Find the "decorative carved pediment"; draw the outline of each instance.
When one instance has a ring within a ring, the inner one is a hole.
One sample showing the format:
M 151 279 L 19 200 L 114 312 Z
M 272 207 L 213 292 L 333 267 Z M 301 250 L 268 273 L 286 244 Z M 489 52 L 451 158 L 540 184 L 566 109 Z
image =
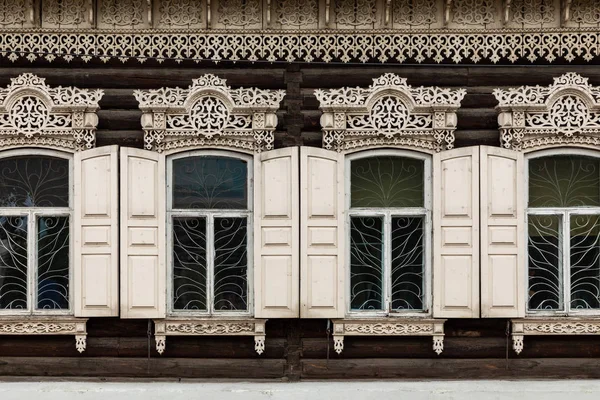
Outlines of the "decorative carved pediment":
M 518 150 L 526 150 L 551 145 L 577 144 L 588 145 L 600 145 L 600 88 L 589 84 L 588 79 L 573 72 L 569 72 L 555 79 L 553 84 L 549 86 L 524 86 L 507 90 L 495 89 L 494 94 L 499 103 L 497 107 L 499 114 L 498 120 L 500 129 L 502 147 Z
M 0 88 L 0 147 L 31 145 L 43 145 L 63 148 L 71 150 L 80 150 L 95 147 L 95 132 L 98 121 L 96 112 L 99 108 L 98 102 L 103 96 L 103 90 L 89 90 L 72 87 L 59 87 L 51 88 L 45 83 L 45 79 L 29 73 L 11 79 L 11 84 L 5 88 Z
M 188 89 L 174 88 L 165 88 L 144 91 L 140 90 L 133 92 L 143 113 L 142 122 L 144 133 L 145 148 L 163 151 L 179 148 L 198 146 L 217 146 L 239 148 L 257 152 L 273 149 L 274 133 L 277 123 L 276 111 L 285 94 L 284 90 L 269 90 L 254 88 L 246 88 L 232 89 L 226 85 L 226 80 L 211 74 L 207 74 L 195 80 Z
M 334 148 L 341 151 L 357 148 L 389 145 L 415 147 L 433 151 L 452 148 L 454 143 L 454 133 L 457 121 L 456 112 L 466 93 L 464 89 L 451 89 L 436 87 L 419 87 L 413 88 L 407 84 L 407 80 L 391 73 L 387 73 L 373 80 L 373 84 L 367 88 L 346 88 L 324 90 L 318 89 L 315 93 L 322 111 L 321 124 L 323 128 L 323 147 L 327 149 Z

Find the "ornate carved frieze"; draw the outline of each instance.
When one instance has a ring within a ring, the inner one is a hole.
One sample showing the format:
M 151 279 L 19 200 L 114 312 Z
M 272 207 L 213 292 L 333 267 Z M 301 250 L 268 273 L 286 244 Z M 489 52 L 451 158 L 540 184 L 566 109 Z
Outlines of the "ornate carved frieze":
M 144 91 L 140 90 L 133 92 L 143 113 L 142 118 L 145 147 L 161 152 L 173 149 L 195 146 L 209 146 L 213 145 L 240 148 L 257 152 L 273 148 L 274 132 L 277 122 L 276 112 L 285 94 L 284 90 L 269 90 L 253 88 L 232 89 L 226 85 L 226 80 L 211 74 L 207 74 L 195 80 L 188 89 L 174 88 L 165 88 Z
M 572 0 L 570 8 L 572 16 L 572 20 L 577 23 L 582 24 L 586 24 L 591 25 L 596 24 L 600 24 L 600 6 L 597 1 L 589 0 Z
M 0 0 L 0 26 L 13 25 L 19 26 L 27 22 L 29 11 L 31 10 L 32 4 L 30 4 L 28 0 Z
M 376 21 L 376 0 L 335 0 L 336 22 L 337 24 L 354 26 L 365 25 L 373 25 Z
M 435 151 L 453 148 L 457 118 L 456 111 L 466 93 L 464 89 L 451 89 L 435 87 L 419 87 L 413 88 L 407 84 L 407 80 L 391 73 L 387 73 L 373 80 L 373 84 L 367 88 L 351 87 L 324 90 L 318 89 L 315 93 L 322 111 L 321 124 L 323 128 L 323 148 L 341 151 L 358 148 L 391 145 L 414 147 Z
M 552 23 L 555 19 L 554 13 L 555 9 L 552 0 L 514 0 L 511 4 L 511 8 L 513 11 L 513 22 L 515 23 L 529 25 L 539 25 Z
M 245 27 L 259 24 L 261 21 L 261 15 L 260 0 L 220 0 L 218 7 L 218 22 L 225 26 Z
M 490 24 L 495 21 L 495 12 L 496 14 L 494 0 L 452 0 L 452 21 L 457 24 L 468 25 L 481 25 Z
M 43 23 L 55 26 L 77 26 L 83 24 L 86 20 L 86 12 L 89 12 L 89 0 L 44 0 L 42 3 L 42 19 Z
M 554 79 L 554 83 L 549 86 L 524 86 L 507 90 L 495 89 L 494 94 L 499 103 L 497 107 L 501 138 L 502 147 L 518 150 L 526 150 L 556 144 L 577 144 L 600 145 L 600 87 L 595 87 L 589 84 L 588 79 L 577 74 L 571 72 Z
M 524 344 L 524 336 L 564 335 L 600 335 L 600 319 L 564 317 L 562 318 L 543 318 L 517 319 L 511 320 L 512 328 L 513 349 L 518 355 L 522 352 Z
M 159 9 L 160 19 L 160 24 L 166 26 L 179 27 L 188 27 L 202 23 L 202 2 L 199 0 L 161 0 Z
M 98 120 L 96 112 L 99 108 L 98 102 L 103 96 L 103 90 L 88 90 L 71 87 L 58 87 L 52 88 L 45 84 L 45 79 L 29 73 L 11 79 L 11 84 L 5 88 L 0 88 L 0 147 L 6 147 L 22 145 L 45 145 L 73 150 L 80 150 L 95 147 L 95 133 Z
M 101 22 L 106 25 L 121 26 L 133 26 L 142 24 L 144 21 L 143 16 L 144 4 L 144 0 L 101 0 L 100 13 Z
M 229 320 L 219 319 L 177 318 L 167 319 L 155 320 L 155 331 L 156 349 L 159 354 L 163 354 L 166 348 L 166 336 L 253 336 L 255 341 L 255 349 L 258 354 L 263 354 L 265 347 L 265 324 L 267 320 L 261 319 L 231 319 Z
M 68 317 L 41 317 L 37 316 L 33 317 L 28 316 L 26 317 L 0 317 L 0 335 L 74 335 L 76 340 L 76 348 L 81 354 L 86 348 L 86 341 L 87 333 L 86 329 L 87 319 Z
M 437 22 L 437 9 L 435 0 L 396 0 L 394 3 L 394 23 L 412 26 L 419 25 L 429 25 Z
M 385 319 L 373 319 L 355 320 L 349 319 L 333 320 L 334 327 L 333 331 L 334 347 L 336 353 L 340 354 L 343 350 L 345 336 L 431 336 L 433 339 L 433 349 L 438 355 L 442 353 L 443 349 L 444 331 L 444 319 L 405 319 L 387 318 Z
M 277 0 L 277 22 L 284 27 L 299 28 L 303 26 L 308 26 L 315 25 L 318 21 L 318 4 L 317 0 Z

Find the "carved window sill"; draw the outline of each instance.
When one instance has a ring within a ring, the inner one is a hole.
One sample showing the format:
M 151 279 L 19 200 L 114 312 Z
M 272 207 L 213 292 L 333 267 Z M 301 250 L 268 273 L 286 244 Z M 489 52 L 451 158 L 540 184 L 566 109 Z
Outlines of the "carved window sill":
M 600 335 L 600 318 L 581 318 L 569 317 L 539 318 L 516 319 L 511 320 L 512 330 L 513 349 L 518 355 L 522 352 L 524 344 L 524 336 L 566 335 Z
M 258 354 L 262 354 L 265 348 L 265 327 L 266 319 L 233 319 L 167 318 L 168 319 L 155 320 L 155 336 L 157 353 L 162 354 L 166 350 L 166 336 L 254 336 L 255 349 Z
M 22 317 L 14 317 L 0 317 L 0 335 L 74 335 L 76 342 L 76 349 L 81 353 L 86 350 L 87 342 L 87 333 L 86 326 L 88 319 L 84 318 L 78 318 L 67 316 L 37 317 L 28 316 Z
M 442 353 L 444 344 L 444 327 L 445 319 L 396 319 L 386 318 L 384 319 L 362 319 L 358 320 L 347 319 L 333 320 L 334 327 L 333 331 L 334 347 L 336 353 L 340 354 L 343 350 L 345 336 L 432 336 L 433 340 L 433 349 L 438 355 Z

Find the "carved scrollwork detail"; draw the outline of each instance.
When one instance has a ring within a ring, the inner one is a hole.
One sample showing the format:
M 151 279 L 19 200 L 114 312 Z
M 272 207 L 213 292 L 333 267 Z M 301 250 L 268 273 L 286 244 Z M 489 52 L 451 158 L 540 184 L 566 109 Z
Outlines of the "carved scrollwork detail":
M 143 0 L 101 0 L 100 14 L 102 22 L 108 25 L 123 26 L 132 26 L 141 24 L 144 22 L 143 17 Z
M 316 24 L 318 21 L 318 5 L 317 0 L 277 0 L 277 20 L 282 26 L 293 27 L 298 27 Z
M 218 11 L 219 17 L 218 19 L 220 23 L 226 26 L 238 26 L 243 27 L 260 23 L 260 5 L 259 0 L 221 0 L 219 2 Z
M 466 25 L 475 25 L 490 24 L 494 22 L 495 14 L 494 0 L 454 0 L 452 3 L 453 7 L 452 14 L 454 23 Z
M 398 24 L 415 25 L 429 25 L 437 22 L 437 9 L 435 0 L 396 0 L 394 3 L 394 23 Z
M 87 319 L 68 317 L 27 316 L 29 317 L 0 317 L 0 335 L 73 335 L 75 339 L 76 350 L 81 353 L 86 350 L 86 339 L 87 331 L 86 329 Z
M 202 22 L 202 2 L 198 0 L 161 0 L 159 11 L 161 24 L 170 26 L 183 27 L 192 25 L 196 25 Z
M 572 0 L 571 8 L 572 16 L 572 20 L 577 23 L 583 24 L 594 25 L 600 23 L 600 11 L 597 2 L 586 0 Z
M 336 0 L 336 23 L 344 25 L 353 25 L 353 26 L 374 24 L 376 21 L 376 0 Z
M 231 322 L 223 323 L 218 322 L 212 323 L 198 323 L 190 322 L 172 323 L 166 323 L 166 334 L 171 334 L 176 333 L 194 335 L 218 335 L 237 334 L 245 332 L 254 332 L 254 323 L 235 323 Z
M 564 335 L 600 335 L 600 319 L 594 318 L 581 318 L 563 317 L 561 318 L 543 318 L 519 319 L 511 320 L 513 344 L 513 348 L 518 355 L 523 349 L 524 336 Z
M 433 333 L 433 325 L 427 324 L 393 323 L 380 323 L 368 324 L 362 323 L 358 324 L 348 323 L 344 323 L 344 329 L 346 333 L 356 333 L 368 335 L 412 335 L 426 333 Z
M 553 23 L 555 19 L 554 14 L 555 8 L 551 0 L 513 0 L 511 7 L 513 11 L 513 22 L 518 24 L 535 25 L 548 24 Z
M 19 26 L 27 21 L 26 15 L 28 10 L 28 4 L 26 0 L 0 0 L 0 26 L 15 25 Z
M 87 7 L 88 3 L 87 0 L 44 0 L 42 3 L 42 12 L 43 22 L 55 25 L 79 25 L 85 22 L 86 19 L 85 14 L 88 9 Z

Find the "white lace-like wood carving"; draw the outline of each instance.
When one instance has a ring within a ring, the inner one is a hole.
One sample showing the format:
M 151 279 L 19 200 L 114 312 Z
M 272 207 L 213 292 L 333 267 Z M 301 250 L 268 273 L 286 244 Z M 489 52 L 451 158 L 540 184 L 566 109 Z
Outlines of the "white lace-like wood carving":
M 407 80 L 391 73 L 387 73 L 373 80 L 372 85 L 367 88 L 351 87 L 324 90 L 318 89 L 315 93 L 322 111 L 321 124 L 323 128 L 323 148 L 341 150 L 389 145 L 414 147 L 434 151 L 453 148 L 457 118 L 455 113 L 466 93 L 464 89 L 451 89 L 435 87 L 419 87 L 413 88 L 407 84 Z
M 600 24 L 600 8 L 596 1 L 584 0 L 572 0 L 571 9 L 572 16 L 572 20 L 577 23 L 590 24 Z
M 7 25 L 15 25 L 19 26 L 27 21 L 28 5 L 27 0 L 0 0 L 0 25 L 4 26 Z
M 592 145 L 600 145 L 600 87 L 595 87 L 589 84 L 588 79 L 575 73 L 571 72 L 554 79 L 554 83 L 549 86 L 525 86 L 506 90 L 496 89 L 494 94 L 499 103 L 497 107 L 499 114 L 498 120 L 500 125 L 501 143 L 503 147 L 518 150 L 524 150 L 553 145 L 575 144 Z
M 360 25 L 373 25 L 376 21 L 376 0 L 336 0 L 336 20 L 337 24 L 357 26 Z
M 566 335 L 600 335 L 600 319 L 576 318 L 568 317 L 570 318 L 546 318 L 518 319 L 511 320 L 512 329 L 513 349 L 519 355 L 523 349 L 524 336 Z
M 495 11 L 494 0 L 453 0 L 452 5 L 452 20 L 454 23 L 466 25 L 475 25 L 490 24 L 494 22 L 496 10 Z
M 554 14 L 555 8 L 551 0 L 514 0 L 511 5 L 511 9 L 513 10 L 513 22 L 521 24 L 532 25 L 551 24 L 555 19 Z
M 259 0 L 220 0 L 218 7 L 218 15 L 219 13 L 218 22 L 226 26 L 237 26 L 242 27 L 259 24 L 261 22 L 260 7 Z
M 446 320 L 440 319 L 389 319 L 342 320 L 333 320 L 334 327 L 333 329 L 334 349 L 339 355 L 343 350 L 345 336 L 432 336 L 433 340 L 433 349 L 438 355 L 442 353 L 443 349 L 444 331 L 444 324 Z
M 397 24 L 404 24 L 412 26 L 415 25 L 427 25 L 437 23 L 437 9 L 435 0 L 396 0 L 394 3 L 394 22 Z
M 143 17 L 143 0 L 101 0 L 101 4 L 100 11 L 101 19 L 104 24 L 118 26 L 132 26 L 141 24 L 144 22 Z
M 318 5 L 317 0 L 278 0 L 277 3 L 278 8 L 277 17 L 278 22 L 283 26 L 299 27 L 316 24 L 318 21 Z
M 0 147 L 22 146 L 29 145 L 44 145 L 72 150 L 79 150 L 92 148 L 95 144 L 95 133 L 98 120 L 96 112 L 99 108 L 98 102 L 103 96 L 103 90 L 88 90 L 71 87 L 58 87 L 52 88 L 45 84 L 45 79 L 29 73 L 11 79 L 11 84 L 5 88 L 0 88 Z
M 269 90 L 254 88 L 246 88 L 232 89 L 226 85 L 226 80 L 211 74 L 207 74 L 195 80 L 188 89 L 172 88 L 164 88 L 144 91 L 140 90 L 133 92 L 143 113 L 142 120 L 145 148 L 161 152 L 184 147 L 212 146 L 239 148 L 258 152 L 273 149 L 274 133 L 277 123 L 276 111 L 285 94 L 284 90 Z
M 198 24 L 202 22 L 202 2 L 199 0 L 160 0 L 160 6 L 159 11 L 161 24 L 177 27 L 185 27 Z
M 163 354 L 166 348 L 166 336 L 253 336 L 255 343 L 255 351 L 259 354 L 263 354 L 265 347 L 265 335 L 266 337 L 265 325 L 267 320 L 263 319 L 242 319 L 228 320 L 220 319 L 175 318 L 167 319 L 155 320 L 155 333 L 156 349 L 159 354 Z
M 68 317 L 37 317 L 0 317 L 0 335 L 71 335 L 75 336 L 76 342 L 76 348 L 81 354 L 86 348 L 86 343 L 87 331 L 86 329 L 87 319 Z
M 79 25 L 85 22 L 85 14 L 88 10 L 88 0 L 44 0 L 42 3 L 42 19 L 44 23 L 55 25 Z

